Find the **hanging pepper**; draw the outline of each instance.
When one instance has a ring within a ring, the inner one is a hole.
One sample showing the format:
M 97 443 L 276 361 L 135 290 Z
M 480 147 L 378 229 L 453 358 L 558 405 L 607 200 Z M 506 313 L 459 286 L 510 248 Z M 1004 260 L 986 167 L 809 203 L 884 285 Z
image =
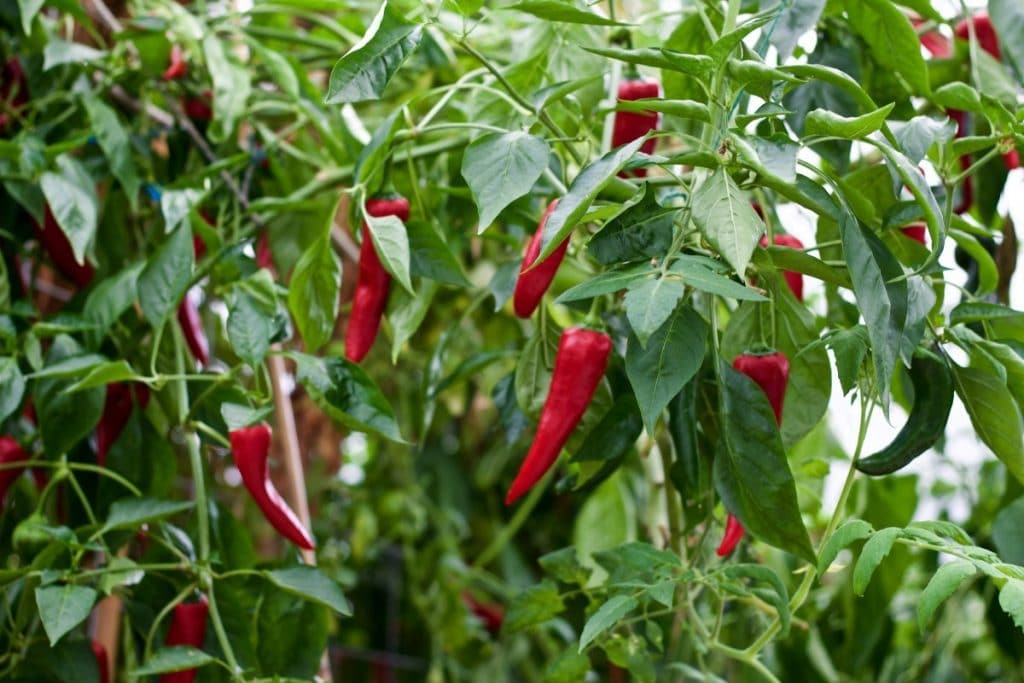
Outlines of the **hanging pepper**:
M 54 265 L 63 276 L 72 281 L 80 287 L 86 287 L 94 277 L 94 269 L 88 262 L 80 263 L 76 260 L 71 244 L 47 205 L 45 209 L 43 224 L 42 228 L 33 220 L 34 227 L 40 243 Z
M 939 58 L 946 58 L 952 56 L 952 45 L 948 38 L 939 32 L 934 30 L 919 35 L 919 43 L 933 56 Z M 927 21 L 921 18 L 912 18 L 911 21 L 915 30 L 920 28 Z
M 169 63 L 169 65 L 162 75 L 163 80 L 175 80 L 184 77 L 187 72 L 187 64 L 184 58 L 182 49 L 179 44 L 174 44 L 171 49 Z
M 660 115 L 654 111 L 638 112 L 618 111 L 615 115 L 612 136 L 612 148 L 616 148 L 633 141 L 658 128 Z M 655 80 L 645 80 L 635 74 L 628 74 L 619 84 L 617 94 L 618 100 L 629 101 L 660 97 L 661 93 L 660 83 Z M 650 155 L 654 150 L 657 142 L 655 138 L 651 138 L 643 143 L 640 151 Z M 648 169 L 639 168 L 629 172 L 639 178 L 646 177 Z M 620 172 L 620 177 L 626 177 L 630 173 Z
M 270 524 L 284 537 L 302 549 L 312 550 L 315 546 L 313 539 L 297 516 L 281 496 L 269 477 L 268 459 L 272 433 L 271 428 L 265 422 L 260 424 L 230 431 L 229 437 L 236 464 L 244 484 Z
M 732 513 L 728 513 L 724 535 L 720 544 L 716 550 L 716 554 L 720 557 L 728 555 L 734 550 L 745 533 L 744 527 Z
M 97 461 L 99 465 L 104 466 L 110 449 L 121 434 L 130 417 L 134 404 L 132 387 L 127 383 L 121 382 L 107 385 L 103 413 L 99 422 L 96 427 L 96 443 Z M 135 387 L 134 398 L 143 409 L 148 405 L 149 397 L 149 391 L 146 386 L 140 384 Z
M 469 609 L 476 617 L 480 619 L 485 629 L 492 635 L 496 635 L 500 632 L 505 616 L 505 610 L 501 605 L 494 603 L 482 601 L 478 599 L 468 591 L 462 592 L 462 599 Z
M 784 353 L 778 351 L 768 354 L 742 354 L 734 360 L 733 367 L 738 371 L 748 376 L 758 384 L 766 394 L 778 424 L 781 425 L 783 404 L 790 370 L 789 360 Z M 716 552 L 720 556 L 725 556 L 733 550 L 745 533 L 743 526 L 731 512 L 728 515 L 724 537 Z
M 567 250 L 570 241 L 568 237 L 541 263 L 532 268 L 541 250 L 543 233 L 548 219 L 556 207 L 559 200 L 555 199 L 548 206 L 536 230 L 527 247 L 516 284 L 513 296 L 514 311 L 520 318 L 528 318 L 533 314 L 554 278 Z
M 358 277 L 345 338 L 345 356 L 349 361 L 360 363 L 371 349 L 378 332 L 390 289 L 391 276 L 383 266 L 374 247 L 368 224 L 364 221 L 362 243 L 360 251 Z M 366 212 L 374 217 L 397 216 L 403 223 L 408 222 L 410 207 L 408 200 L 400 196 L 371 198 L 366 204 Z
M 0 436 L 0 465 L 7 465 L 15 463 L 29 461 L 28 457 L 18 442 L 10 436 Z M 7 491 L 22 473 L 24 468 L 7 468 L 0 470 L 0 507 L 3 504 Z
M 202 649 L 205 636 L 208 613 L 208 604 L 204 595 L 200 601 L 192 603 L 181 603 L 175 606 L 165 642 L 167 646 L 186 646 L 198 649 Z M 159 679 L 160 683 L 193 683 L 197 675 L 197 668 L 162 674 Z
M 264 230 L 260 235 L 257 241 L 255 253 L 255 259 L 259 268 L 270 270 L 274 269 L 272 255 L 270 248 L 268 233 Z
M 23 69 L 17 57 L 11 57 L 4 64 L 0 73 L 0 99 L 5 104 L 0 110 L 0 132 L 4 132 L 11 124 L 13 120 L 12 113 L 16 113 L 28 102 L 29 96 L 27 80 Z
M 535 437 L 520 469 L 509 490 L 505 501 L 507 505 L 518 499 L 540 480 L 556 461 L 562 448 L 583 416 L 605 372 L 612 347 L 611 339 L 604 333 L 582 328 L 569 328 L 562 333 L 555 359 L 550 388 L 542 410 Z
M 797 300 L 802 302 L 804 300 L 803 291 L 803 273 L 788 270 L 783 272 L 783 276 L 792 292 Z M 792 235 L 788 234 L 775 234 L 773 237 L 773 244 L 800 250 L 804 249 L 804 245 L 799 239 Z M 767 236 L 762 236 L 759 244 L 763 247 L 768 247 Z
M 922 245 L 926 246 L 927 226 L 923 223 L 915 223 L 905 226 L 900 229 L 903 235 L 913 240 L 918 242 Z
M 209 362 L 209 345 L 202 326 L 202 322 L 197 305 L 187 292 L 178 307 L 177 318 L 184 334 L 186 343 L 196 361 L 205 367 Z
M 212 104 L 213 94 L 211 90 L 205 90 L 198 96 L 189 97 L 184 100 L 182 104 L 184 113 L 191 119 L 198 122 L 207 122 L 213 119 L 213 115 Z
M 108 654 L 106 648 L 96 640 L 91 640 L 91 646 L 97 666 L 99 683 L 110 683 L 110 675 Z
M 957 39 L 966 41 L 970 40 L 971 24 L 979 46 L 997 61 L 1001 60 L 1001 48 L 998 36 L 987 13 L 979 12 L 971 17 L 960 21 L 955 28 L 954 33 Z

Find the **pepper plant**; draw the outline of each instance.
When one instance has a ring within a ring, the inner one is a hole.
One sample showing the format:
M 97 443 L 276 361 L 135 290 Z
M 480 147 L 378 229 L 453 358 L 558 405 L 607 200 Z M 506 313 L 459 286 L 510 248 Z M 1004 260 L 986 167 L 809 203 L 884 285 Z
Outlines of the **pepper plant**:
M 1018 243 L 1011 217 L 1023 134 L 1024 6 L 1017 0 L 621 0 L 617 1 L 339 0 L 16 0 L 0 3 L 0 680 L 25 681 L 360 680 L 401 681 L 1016 680 L 1024 675 L 1024 314 L 1010 306 Z

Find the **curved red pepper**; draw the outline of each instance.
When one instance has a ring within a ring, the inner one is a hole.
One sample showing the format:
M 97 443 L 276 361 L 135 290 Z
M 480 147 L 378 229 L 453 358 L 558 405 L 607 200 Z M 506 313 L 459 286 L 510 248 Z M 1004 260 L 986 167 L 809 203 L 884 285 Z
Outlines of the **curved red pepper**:
M 556 461 L 562 448 L 583 416 L 605 372 L 612 347 L 611 339 L 605 333 L 581 328 L 569 328 L 562 333 L 554 365 L 550 388 L 542 410 L 535 437 L 520 469 L 509 490 L 505 501 L 507 505 L 518 499 L 540 480 Z
M 358 277 L 345 337 L 345 356 L 349 361 L 360 363 L 372 347 L 378 332 L 390 289 L 391 277 L 381 262 L 372 241 L 368 225 L 363 223 L 363 238 L 360 252 Z M 397 216 L 403 223 L 408 221 L 410 208 L 408 200 L 401 196 L 390 198 L 374 198 L 367 201 L 366 210 L 369 215 L 374 217 Z
M 169 61 L 169 65 L 162 75 L 163 80 L 173 80 L 181 78 L 185 76 L 187 72 L 187 64 L 184 59 L 182 48 L 178 44 L 174 44 L 171 49 Z
M 932 56 L 940 58 L 946 58 L 952 56 L 952 45 L 948 38 L 939 32 L 933 30 L 919 36 L 920 43 Z M 911 20 L 915 29 L 919 28 L 926 21 L 923 19 L 915 18 Z
M 513 298 L 514 309 L 517 316 L 527 318 L 533 314 L 554 278 L 567 250 L 570 241 L 568 237 L 540 264 L 532 268 L 541 250 L 543 233 L 547 220 L 557 206 L 558 200 L 556 199 L 550 203 L 526 249 L 518 278 L 516 282 Z
M 255 253 L 255 259 L 258 267 L 273 271 L 274 268 L 273 263 L 272 254 L 270 249 L 268 233 L 264 230 L 260 235 L 257 241 Z
M 104 465 L 111 446 L 115 443 L 121 434 L 131 414 L 135 400 L 144 408 L 148 405 L 149 397 L 149 389 L 144 385 L 136 385 L 134 392 L 134 402 L 132 387 L 126 382 L 107 384 L 103 414 L 96 428 L 96 447 L 98 464 Z
M 0 436 L 0 465 L 6 465 L 21 462 L 28 461 L 29 457 L 15 439 L 9 436 Z M 3 504 L 7 491 L 22 473 L 25 468 L 9 468 L 0 470 L 0 505 Z
M 260 424 L 230 431 L 229 437 L 236 464 L 244 484 L 270 524 L 282 535 L 300 548 L 311 550 L 315 547 L 313 539 L 297 516 L 280 495 L 269 478 L 268 459 L 272 433 L 271 428 L 265 422 Z
M 505 609 L 500 605 L 495 603 L 480 601 L 470 592 L 467 591 L 462 593 L 462 597 L 463 601 L 474 615 L 481 620 L 486 630 L 493 635 L 497 635 L 500 631 L 505 617 Z
M 205 596 L 200 601 L 192 603 L 181 603 L 175 606 L 165 642 L 167 646 L 188 646 L 198 649 L 202 649 L 205 636 L 208 613 L 208 605 Z M 197 675 L 197 669 L 185 670 L 162 674 L 159 679 L 160 683 L 193 683 Z
M 656 111 L 634 112 L 618 111 L 615 115 L 612 136 L 612 147 L 616 148 L 637 139 L 658 128 L 660 116 Z M 617 94 L 618 100 L 629 101 L 660 97 L 661 93 L 660 83 L 654 80 L 632 79 L 626 78 L 619 83 Z M 657 142 L 655 138 L 650 138 L 642 144 L 641 151 L 646 154 L 651 154 L 654 150 Z M 631 174 L 641 178 L 647 176 L 647 169 L 639 168 L 629 172 L 620 172 L 620 178 Z
M 0 112 L 0 132 L 4 132 L 12 123 L 11 112 L 17 112 L 27 103 L 29 98 L 28 83 L 23 69 L 17 57 L 11 57 L 4 64 L 0 73 L 0 99 L 6 104 Z
M 783 275 L 789 287 L 797 300 L 802 302 L 804 300 L 803 289 L 803 274 L 799 272 L 785 270 Z M 804 245 L 799 239 L 792 235 L 788 234 L 773 234 L 773 244 L 800 250 L 804 249 Z M 762 236 L 759 244 L 763 247 L 768 247 L 767 236 Z
M 779 424 L 781 424 L 784 398 L 789 376 L 790 364 L 786 355 L 779 351 L 768 354 L 742 354 L 734 360 L 733 365 L 735 369 L 751 378 L 759 385 L 766 395 Z
M 924 223 L 914 223 L 900 228 L 902 234 L 911 239 L 918 242 L 926 247 L 927 227 Z
M 91 640 L 91 647 L 96 661 L 100 683 L 110 683 L 109 657 L 106 648 L 96 640 Z
M 80 287 L 86 287 L 94 277 L 94 269 L 87 261 L 81 264 L 77 262 L 71 244 L 66 235 L 60 227 L 48 206 L 46 206 L 42 228 L 33 220 L 36 233 L 43 248 L 59 272 L 66 278 L 72 281 Z
M 731 553 L 745 534 L 745 529 L 735 516 L 728 512 L 725 531 L 721 542 L 715 552 L 719 557 L 723 557 Z
M 178 307 L 177 318 L 184 334 L 185 340 L 193 356 L 201 365 L 206 366 L 209 362 L 209 345 L 202 326 L 202 322 L 197 305 L 193 299 L 186 293 Z
M 961 20 L 955 28 L 954 33 L 957 39 L 968 41 L 970 37 L 970 25 L 973 24 L 974 33 L 979 46 L 996 60 L 1001 60 L 1001 49 L 999 39 L 987 13 L 980 12 L 967 19 Z

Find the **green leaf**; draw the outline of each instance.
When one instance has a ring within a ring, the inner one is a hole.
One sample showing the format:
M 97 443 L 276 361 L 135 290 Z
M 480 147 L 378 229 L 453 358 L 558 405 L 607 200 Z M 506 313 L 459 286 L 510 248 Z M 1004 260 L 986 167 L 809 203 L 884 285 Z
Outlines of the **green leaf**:
M 546 223 L 542 240 L 542 249 L 536 261 L 541 262 L 554 251 L 571 233 L 581 218 L 585 215 L 591 204 L 600 192 L 639 150 L 647 137 L 642 137 L 612 151 L 586 167 L 577 175 L 565 196 L 560 199 L 556 208 L 549 217 Z
M 965 83 L 957 81 L 946 84 L 935 90 L 932 98 L 936 104 L 945 108 L 972 112 L 981 111 L 982 107 L 981 98 L 976 89 Z
M 318 568 L 310 566 L 298 566 L 265 572 L 265 576 L 273 583 L 284 590 L 301 598 L 322 604 L 340 614 L 349 617 L 352 613 L 351 608 L 339 585 Z
M 523 346 L 516 369 L 514 384 L 517 403 L 524 413 L 534 416 L 538 415 L 545 401 L 549 389 L 554 360 L 559 342 L 559 336 L 553 325 L 536 328 L 534 333 Z
M 627 317 L 634 332 L 641 345 L 646 346 L 648 340 L 665 322 L 676 308 L 685 291 L 684 285 L 677 279 L 666 277 L 644 280 L 631 287 L 625 296 L 625 305 Z
M 710 111 L 706 104 L 692 100 L 646 98 L 635 100 L 617 100 L 615 110 L 642 113 L 653 111 L 682 118 L 711 123 Z
M 289 355 L 297 364 L 298 381 L 304 385 L 316 403 L 331 417 L 355 430 L 375 433 L 395 442 L 404 443 L 391 407 L 378 387 L 362 368 L 341 357 L 319 358 L 296 352 Z
M 211 31 L 202 40 L 203 54 L 213 83 L 213 120 L 210 127 L 210 138 L 216 142 L 225 141 L 232 135 L 237 123 L 245 113 L 248 99 L 251 92 L 251 70 L 235 62 L 225 50 L 221 38 Z
M 227 326 L 228 338 L 236 354 L 253 368 L 260 367 L 270 347 L 271 339 L 274 334 L 274 315 L 277 309 L 268 306 L 242 287 L 236 287 L 230 299 Z M 303 339 L 307 344 L 307 348 L 311 348 L 309 338 L 303 333 Z M 291 283 L 294 287 L 298 268 L 295 269 Z M 311 306 L 320 300 L 310 299 Z M 316 311 L 303 311 L 311 313 L 315 315 Z M 300 318 L 296 315 L 296 322 Z
M 216 661 L 212 656 L 196 648 L 185 646 L 160 647 L 142 666 L 132 670 L 132 676 L 149 676 L 157 674 L 188 670 L 199 668 Z
M 543 623 L 557 616 L 564 611 L 565 606 L 554 582 L 545 580 L 540 583 L 532 586 L 518 593 L 509 605 L 503 624 L 503 631 L 510 634 L 522 631 Z
M 468 287 L 469 283 L 461 265 L 450 247 L 438 232 L 434 224 L 422 221 L 411 220 L 405 226 L 409 241 L 410 255 L 410 263 L 409 268 L 411 276 L 427 278 L 436 282 L 462 287 Z
M 895 102 L 863 115 L 855 117 L 847 117 L 821 109 L 816 109 L 808 114 L 805 120 L 804 135 L 815 135 L 839 137 L 849 139 L 864 138 L 880 129 L 895 106 Z
M 391 143 L 403 120 L 403 108 L 395 108 L 381 123 L 361 151 L 355 167 L 355 180 L 367 186 L 369 191 L 376 190 L 378 177 L 384 170 L 384 163 L 391 151 Z
M 581 564 L 576 551 L 574 547 L 568 547 L 545 554 L 538 559 L 538 563 L 545 573 L 555 579 L 564 583 L 582 586 L 585 585 L 592 571 Z
M 424 281 L 421 285 L 415 297 L 410 296 L 401 289 L 390 295 L 387 315 L 392 333 L 392 363 L 397 363 L 398 357 L 406 342 L 410 340 L 422 323 L 428 313 L 435 295 L 439 288 L 438 283 L 433 281 Z
M 74 384 L 67 388 L 65 392 L 69 393 L 118 382 L 136 380 L 139 376 L 125 359 L 100 364 L 92 368 L 87 374 Z
M 711 45 L 706 54 L 717 64 L 723 64 L 731 53 L 738 48 L 745 37 L 755 30 L 767 24 L 775 19 L 775 11 L 771 10 L 752 17 L 731 31 L 722 35 Z
M 46 42 L 43 52 L 44 56 L 43 71 L 47 71 L 57 66 L 68 64 L 81 65 L 104 58 L 108 53 L 79 43 L 66 41 L 52 37 Z
M 928 94 L 930 90 L 927 65 L 922 55 L 917 35 L 908 17 L 889 0 L 864 0 L 855 7 L 848 8 L 847 13 L 850 24 L 862 37 L 870 49 L 873 57 L 880 67 L 892 70 L 904 78 L 914 94 Z
M 380 99 L 387 84 L 419 44 L 422 38 L 422 26 L 409 22 L 390 8 L 389 3 L 385 1 L 361 41 L 335 64 L 331 73 L 325 104 L 341 104 Z
M 63 636 L 83 622 L 89 615 L 98 596 L 98 592 L 90 587 L 71 585 L 36 587 L 35 596 L 40 618 L 52 648 Z
M 86 260 L 86 255 L 91 248 L 96 236 L 97 228 L 98 202 L 94 182 L 79 162 L 67 155 L 62 155 L 56 159 L 60 173 L 45 172 L 40 179 L 40 186 L 47 202 L 58 224 L 70 243 L 77 263 L 84 264 Z
M 259 59 L 263 61 L 272 79 L 281 89 L 284 93 L 293 98 L 298 99 L 300 95 L 300 86 L 292 63 L 283 55 L 266 47 L 257 40 L 251 40 L 247 43 L 253 47 Z
M 685 285 L 712 294 L 744 301 L 754 301 L 761 302 L 769 300 L 753 289 L 737 282 L 716 272 L 710 268 L 705 260 L 686 254 L 681 254 L 675 258 L 670 267 L 670 272 L 681 277 Z
M 638 280 L 658 273 L 647 264 L 643 264 L 619 270 L 611 270 L 600 273 L 592 278 L 563 292 L 555 301 L 559 304 L 590 299 L 607 294 L 617 292 L 630 286 Z
M 594 54 L 639 66 L 648 66 L 681 73 L 698 78 L 709 78 L 715 66 L 714 60 L 703 54 L 687 54 L 668 49 L 646 48 L 601 48 L 583 46 L 586 51 Z
M 556 0 L 526 0 L 500 9 L 521 11 L 549 21 L 599 26 L 621 26 L 626 25 L 603 16 L 577 8 L 565 2 Z
M 778 52 L 778 59 L 780 64 L 790 57 L 800 38 L 815 27 L 826 4 L 826 0 L 794 0 L 782 9 L 781 14 L 770 35 L 769 40 Z
M 788 592 L 784 584 L 775 571 L 766 566 L 755 564 L 733 564 L 723 568 L 722 573 L 729 578 L 748 578 L 752 580 L 768 584 L 773 592 L 767 595 L 768 601 L 776 610 L 779 616 L 781 627 L 780 635 L 784 638 L 789 631 L 791 617 Z
M 704 358 L 708 328 L 703 319 L 690 306 L 678 307 L 669 318 L 649 339 L 645 349 L 634 336 L 630 338 L 625 359 L 627 375 L 634 391 L 648 434 L 655 435 L 655 426 L 662 412 L 669 402 L 695 374 L 702 364 Z
M 313 353 L 330 339 L 337 319 L 342 273 L 342 263 L 332 247 L 329 237 L 325 234 L 310 245 L 297 262 L 289 287 L 288 304 L 307 350 Z
M 461 173 L 472 193 L 480 214 L 479 232 L 483 232 L 510 203 L 527 194 L 540 177 L 547 166 L 551 151 L 543 139 L 521 131 L 504 133 L 491 133 L 478 138 L 466 148 L 463 158 Z
M 410 246 L 405 224 L 396 216 L 375 217 L 364 213 L 364 218 L 377 254 L 383 266 L 409 294 L 414 294 L 410 278 Z
M 963 368 L 953 365 L 955 389 L 966 409 L 977 435 L 1005 465 L 1008 471 L 1020 481 L 1024 483 L 1024 443 L 1021 438 L 1024 433 L 1020 412 L 1008 388 L 998 377 L 978 368 L 971 367 Z
M 159 500 L 147 498 L 128 498 L 116 501 L 112 504 L 104 526 L 104 531 L 119 529 L 138 529 L 141 525 L 170 517 L 194 508 L 195 503 L 191 501 L 179 501 Z
M 843 523 L 825 542 L 821 548 L 817 565 L 817 575 L 822 576 L 828 570 L 841 550 L 845 548 L 854 542 L 868 538 L 874 531 L 870 524 L 860 519 L 852 519 Z
M 608 265 L 629 261 L 662 256 L 668 251 L 672 240 L 674 221 L 681 209 L 675 207 L 664 207 L 658 203 L 655 192 L 649 190 L 645 183 L 637 203 L 629 205 L 609 220 L 590 240 L 587 245 L 588 252 L 600 263 Z
M 26 382 L 16 359 L 12 357 L 1 357 L 0 362 L 0 422 L 2 422 L 15 411 L 20 404 L 25 390 Z
M 32 23 L 35 17 L 45 4 L 45 0 L 18 0 L 18 4 L 20 13 L 23 32 L 27 36 L 31 34 Z
M 164 229 L 166 233 L 170 233 L 189 217 L 190 212 L 197 206 L 204 196 L 206 192 L 196 189 L 187 188 L 174 190 L 164 190 L 160 197 L 160 208 L 165 221 Z
M 1009 579 L 1000 591 L 999 598 L 999 603 L 1002 608 L 1013 620 L 1018 627 L 1024 630 L 1024 581 L 1017 579 Z
M 106 336 L 110 328 L 132 305 L 136 298 L 138 278 L 144 267 L 145 263 L 135 263 L 118 272 L 103 279 L 90 290 L 83 307 L 83 316 L 93 324 L 93 329 L 85 334 L 90 348 L 96 348 Z
M 94 95 L 84 96 L 83 101 L 90 120 L 93 131 L 110 167 L 111 171 L 121 184 L 134 211 L 137 206 L 140 182 L 132 156 L 132 150 L 130 140 L 115 111 Z
M 853 582 L 853 590 L 858 595 L 863 595 L 875 571 L 884 558 L 888 555 L 894 544 L 903 530 L 895 527 L 889 527 L 878 531 L 871 536 L 864 545 L 854 569 Z
M 693 220 L 706 238 L 742 278 L 764 228 L 763 224 L 754 212 L 749 199 L 739 188 L 724 168 L 720 167 L 697 189 L 693 196 L 692 211 Z
M 964 580 L 975 575 L 977 570 L 973 563 L 965 560 L 955 560 L 939 567 L 919 597 L 917 604 L 917 616 L 919 628 L 924 632 L 937 608 L 947 599 L 956 592 Z
M 755 537 L 813 563 L 815 555 L 800 513 L 794 481 L 772 410 L 764 393 L 755 382 L 723 362 L 721 366 L 721 394 L 720 399 L 722 424 L 718 454 L 714 461 L 715 486 L 725 505 Z
M 955 307 L 950 313 L 950 324 L 955 325 L 983 321 L 1006 319 L 1019 319 L 1024 318 L 1024 314 L 1005 305 L 981 301 L 965 301 Z
M 102 415 L 105 393 L 103 389 L 98 387 L 74 394 L 64 393 L 71 380 L 58 377 L 37 379 L 33 393 L 44 449 L 52 459 L 66 453 L 76 444 L 90 434 Z M 54 339 L 47 355 L 46 368 L 58 367 L 77 358 L 84 358 L 87 363 L 94 364 L 95 359 L 105 360 L 105 358 L 91 354 L 83 356 L 81 347 L 70 337 L 62 335 Z
M 1000 40 L 1001 50 L 1013 65 L 1018 73 L 1024 73 L 1024 45 L 1020 39 L 1024 32 L 1024 5 L 1014 0 L 988 0 L 988 11 L 992 24 Z
M 606 601 L 586 622 L 581 635 L 578 651 L 582 653 L 586 647 L 597 637 L 608 629 L 616 625 L 627 614 L 638 606 L 638 602 L 635 597 L 628 595 L 615 595 Z
M 159 326 L 178 306 L 188 287 L 194 264 L 194 252 L 191 229 L 185 224 L 177 228 L 152 255 L 138 278 L 138 289 L 139 303 L 146 319 L 154 328 Z

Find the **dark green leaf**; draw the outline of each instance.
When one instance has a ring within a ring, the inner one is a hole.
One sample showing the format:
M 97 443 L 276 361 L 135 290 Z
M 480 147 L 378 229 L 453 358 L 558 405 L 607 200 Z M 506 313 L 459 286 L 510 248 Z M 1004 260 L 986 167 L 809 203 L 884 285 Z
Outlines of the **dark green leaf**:
M 505 133 L 491 133 L 478 138 L 466 148 L 463 158 L 462 175 L 470 189 L 480 214 L 479 232 L 483 232 L 510 203 L 528 193 L 547 167 L 550 150 L 545 140 L 521 131 Z
M 213 657 L 196 648 L 184 646 L 161 647 L 140 667 L 133 670 L 132 674 L 136 676 L 146 676 L 198 668 L 202 667 L 215 661 Z
M 889 527 L 875 532 L 865 543 L 854 569 L 853 582 L 853 590 L 858 595 L 863 595 L 875 571 L 884 558 L 888 555 L 896 540 L 900 537 L 902 530 L 894 527 Z
M 743 275 L 764 228 L 763 224 L 754 211 L 748 198 L 738 187 L 724 168 L 718 168 L 694 193 L 692 211 L 693 220 L 704 235 L 738 274 Z
M 83 100 L 96 138 L 108 161 L 111 171 L 122 185 L 132 207 L 136 208 L 140 182 L 132 156 L 131 144 L 127 133 L 121 124 L 114 110 L 93 95 L 87 95 Z
M 654 193 L 645 184 L 639 202 L 628 207 L 606 222 L 602 229 L 595 234 L 588 243 L 587 248 L 591 255 L 600 263 L 607 265 L 628 261 L 662 256 L 667 252 L 672 240 L 674 220 L 681 209 L 673 207 L 663 207 L 658 203 Z
M 962 368 L 954 365 L 955 389 L 966 409 L 977 435 L 1005 465 L 1008 471 L 1020 481 L 1024 483 L 1024 442 L 1021 437 L 1024 432 L 1020 412 L 1009 390 L 999 377 L 975 367 Z
M 614 626 L 627 614 L 638 606 L 638 602 L 635 597 L 627 595 L 615 595 L 608 599 L 586 622 L 580 637 L 579 652 L 583 652 L 586 647 L 597 637 L 605 631 Z
M 138 278 L 138 290 L 139 302 L 146 320 L 154 327 L 158 327 L 176 308 L 185 294 L 189 284 L 194 264 L 194 251 L 191 231 L 186 223 L 177 228 L 150 258 Z
M 817 572 L 819 576 L 824 575 L 832 565 L 841 550 L 855 542 L 870 537 L 874 531 L 870 524 L 860 519 L 852 519 L 843 523 L 825 542 L 821 548 L 817 565 Z
M 347 616 L 351 615 L 351 609 L 340 587 L 319 568 L 308 566 L 298 566 L 288 568 L 269 571 L 264 574 L 270 581 L 282 589 L 301 598 L 323 604 L 338 613 Z
M 676 308 L 685 291 L 684 285 L 677 279 L 666 277 L 644 280 L 631 286 L 625 297 L 625 305 L 627 317 L 634 332 L 641 345 L 646 346 L 648 340 L 665 322 Z
M 328 236 L 324 235 L 309 246 L 297 263 L 289 286 L 288 303 L 307 350 L 314 352 L 330 339 L 337 319 L 342 272 L 341 261 L 333 249 Z
M 97 591 L 86 586 L 66 585 L 52 585 L 36 588 L 35 597 L 40 617 L 52 648 L 63 636 L 83 622 L 89 615 L 98 596 Z
M 511 634 L 522 631 L 543 623 L 559 615 L 564 609 L 564 604 L 555 584 L 551 581 L 545 580 L 520 592 L 512 601 L 506 614 L 503 624 L 503 631 Z
M 973 563 L 965 560 L 955 560 L 939 567 L 919 597 L 917 607 L 917 613 L 918 625 L 923 633 L 937 608 L 956 591 L 965 580 L 975 575 L 977 571 Z
M 56 159 L 60 173 L 45 172 L 40 179 L 40 186 L 48 204 L 59 226 L 67 237 L 73 251 L 75 259 L 79 264 L 85 263 L 86 255 L 92 247 L 97 230 L 98 201 L 93 180 L 77 160 L 67 155 L 62 155 Z
M 179 501 L 157 500 L 145 498 L 129 498 L 117 501 L 111 506 L 104 528 L 106 531 L 117 529 L 136 529 L 147 523 L 162 519 L 184 512 L 193 508 L 195 504 L 191 501 Z

